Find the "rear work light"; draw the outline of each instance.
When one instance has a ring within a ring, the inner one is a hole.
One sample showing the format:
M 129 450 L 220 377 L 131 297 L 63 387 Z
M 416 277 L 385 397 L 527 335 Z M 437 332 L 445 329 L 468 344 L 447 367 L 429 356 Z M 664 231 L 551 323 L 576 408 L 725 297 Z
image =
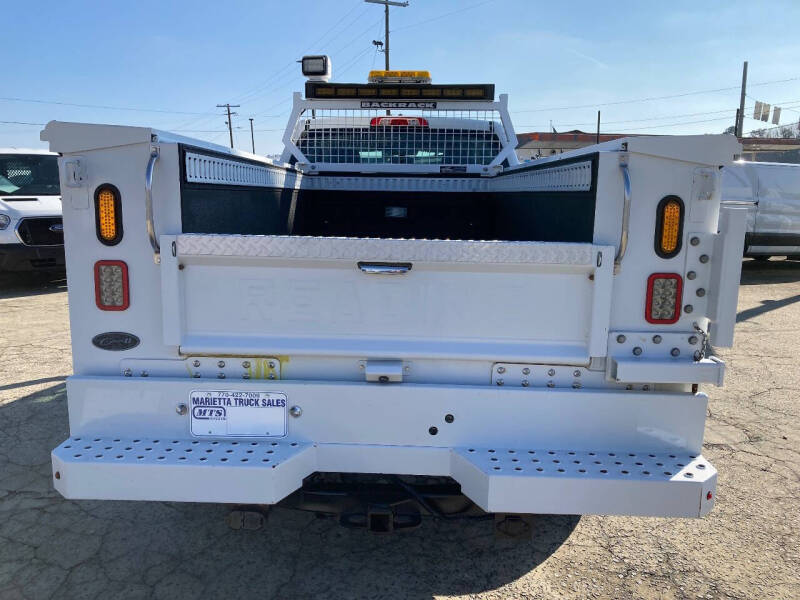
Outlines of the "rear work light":
M 103 184 L 96 189 L 95 197 L 96 232 L 99 241 L 105 245 L 111 246 L 118 244 L 121 240 L 123 235 L 121 205 L 119 190 L 111 184 Z
M 399 126 L 422 127 L 426 127 L 429 125 L 427 119 L 419 117 L 373 117 L 370 122 L 370 127 L 385 126 Z
M 672 258 L 680 252 L 682 243 L 684 204 L 679 197 L 670 195 L 664 198 L 659 202 L 657 209 L 655 237 L 654 244 L 657 255 L 663 258 Z
M 646 322 L 657 324 L 673 324 L 679 319 L 680 315 L 682 295 L 682 279 L 680 275 L 667 273 L 655 273 L 648 277 L 645 313 Z
M 127 309 L 130 303 L 129 298 L 128 267 L 124 261 L 103 260 L 95 263 L 94 270 L 96 304 L 99 309 L 107 311 L 122 311 Z

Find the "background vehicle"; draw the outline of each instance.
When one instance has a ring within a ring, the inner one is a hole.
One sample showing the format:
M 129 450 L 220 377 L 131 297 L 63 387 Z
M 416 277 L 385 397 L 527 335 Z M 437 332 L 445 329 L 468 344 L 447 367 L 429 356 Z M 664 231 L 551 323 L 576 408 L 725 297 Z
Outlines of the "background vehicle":
M 748 207 L 748 216 L 744 252 L 745 256 L 764 259 L 778 254 L 800 259 L 800 165 L 779 163 L 765 163 L 737 161 L 723 170 L 723 202 L 732 205 L 742 205 Z
M 720 207 L 720 170 L 741 148 L 732 136 L 636 137 L 518 165 L 507 99 L 488 84 L 436 85 L 419 72 L 387 72 L 367 84 L 331 83 L 326 57 L 311 57 L 305 96 L 295 93 L 282 163 L 149 128 L 50 122 L 41 135 L 62 157 L 74 373 L 67 383 L 71 437 L 53 451 L 54 486 L 67 497 L 271 504 L 285 502 L 384 532 L 414 522 L 419 512 L 464 514 L 465 496 L 485 512 L 702 516 L 713 507 L 717 471 L 701 454 L 707 399 L 699 384 L 721 385 L 725 365 L 706 350 L 732 344 L 744 227 L 744 210 Z
M 0 150 L 0 270 L 24 270 L 64 268 L 63 232 L 57 154 L 45 151 L 7 148 Z

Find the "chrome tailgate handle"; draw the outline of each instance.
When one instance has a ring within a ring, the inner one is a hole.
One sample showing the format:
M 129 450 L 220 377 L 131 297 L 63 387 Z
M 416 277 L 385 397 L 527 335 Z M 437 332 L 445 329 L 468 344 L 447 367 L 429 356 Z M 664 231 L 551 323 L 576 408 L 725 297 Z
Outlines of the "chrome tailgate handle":
M 364 273 L 378 275 L 399 275 L 407 273 L 412 269 L 412 263 L 394 263 L 372 262 L 362 262 L 357 263 L 360 270 Z

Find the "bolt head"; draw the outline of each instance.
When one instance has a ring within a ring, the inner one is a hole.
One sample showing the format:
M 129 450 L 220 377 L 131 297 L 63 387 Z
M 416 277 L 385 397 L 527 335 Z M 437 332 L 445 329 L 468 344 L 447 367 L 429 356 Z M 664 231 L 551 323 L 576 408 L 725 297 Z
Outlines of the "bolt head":
M 530 383 L 529 384 L 529 380 L 525 379 L 521 382 L 522 387 L 529 387 Z
M 193 366 L 197 368 L 198 367 L 199 367 L 201 363 L 200 362 L 199 360 L 194 360 L 193 362 Z
M 501 374 L 505 373 L 506 370 L 505 367 L 500 366 L 500 367 L 497 368 L 497 373 Z
M 530 368 L 526 367 L 522 370 L 523 375 L 529 375 L 530 373 Z
M 640 356 L 642 353 L 642 348 L 637 346 L 633 348 L 632 353 L 636 356 Z
M 694 335 L 693 335 L 688 338 L 689 343 L 693 345 L 697 343 L 698 341 L 698 337 Z
M 616 341 L 621 344 L 625 342 L 626 340 L 626 336 L 621 334 L 617 336 Z
M 242 363 L 242 367 L 246 369 L 250 368 L 251 364 L 250 361 L 243 361 Z
M 176 413 L 179 415 L 183 415 L 187 414 L 188 410 L 188 406 L 184 403 L 180 403 L 176 405 Z
M 575 377 L 579 377 L 581 376 L 581 372 L 580 370 L 577 370 L 573 371 L 573 376 Z
M 449 414 L 445 415 L 445 422 L 448 423 L 453 423 L 454 419 L 454 417 L 452 414 Z
M 700 361 L 702 358 L 702 353 L 698 350 L 699 351 L 695 351 L 693 357 L 696 362 Z
M 692 280 L 694 280 L 696 277 L 696 272 L 694 271 L 689 271 L 687 274 L 687 279 Z
M 201 376 L 202 375 L 198 372 L 194 372 L 193 374 L 193 378 L 200 378 Z
M 298 418 L 302 415 L 303 411 L 301 407 L 297 405 L 295 405 L 290 408 L 289 413 L 292 417 Z
M 146 370 L 142 370 L 140 374 L 141 377 L 148 377 L 149 375 L 149 374 Z
M 700 241 L 701 240 L 697 237 L 693 237 L 690 239 L 690 243 L 692 246 L 696 246 L 699 245 Z
M 552 368 L 548 370 L 548 376 L 552 377 L 553 376 L 554 376 L 556 372 L 554 368 L 553 370 Z
M 656 344 L 660 344 L 662 340 L 662 337 L 659 335 L 654 335 L 652 339 L 653 343 Z
M 701 297 L 705 296 L 706 292 L 704 288 L 698 288 L 696 291 L 696 295 L 699 297 Z
M 225 363 L 223 360 L 219 360 L 217 364 L 218 368 L 223 368 L 225 367 Z
M 499 386 L 503 386 L 504 384 L 504 380 L 501 378 L 496 380 L 496 385 Z
M 692 312 L 693 312 L 693 306 L 689 304 L 687 304 L 684 308 L 684 312 L 688 314 Z
M 709 262 L 709 256 L 704 254 L 699 257 L 699 261 L 704 264 Z
M 555 387 L 555 383 L 552 381 L 548 381 L 546 385 L 547 385 L 548 388 L 552 388 Z
M 124 376 L 127 377 L 131 377 L 132 375 L 132 371 L 130 368 L 126 368 L 123 372 Z
M 226 376 L 225 373 L 221 372 L 217 374 L 218 379 L 225 379 Z
M 680 351 L 679 348 L 675 347 L 673 348 L 672 348 L 670 352 L 671 356 L 676 357 L 680 355 Z
M 276 365 L 277 364 L 273 361 L 269 361 L 268 365 L 270 369 L 274 369 Z

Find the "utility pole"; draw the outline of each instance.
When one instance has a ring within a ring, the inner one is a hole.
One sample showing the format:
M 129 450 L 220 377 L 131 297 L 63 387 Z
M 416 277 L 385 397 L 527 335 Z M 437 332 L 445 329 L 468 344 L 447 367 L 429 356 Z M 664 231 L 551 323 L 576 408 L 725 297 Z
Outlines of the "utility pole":
M 596 139 L 596 143 L 599 144 L 600 142 L 600 126 L 601 112 L 602 111 L 598 110 L 597 115 L 597 120 Z
M 254 136 L 254 132 L 253 125 L 254 118 L 250 117 L 252 118 L 249 118 L 250 123 L 251 135 L 252 153 L 255 154 Z
M 409 3 L 408 1 L 402 2 L 390 0 L 365 0 L 365 2 L 383 5 L 385 9 L 385 37 L 383 51 L 385 55 L 385 69 L 390 70 L 389 40 L 389 6 L 407 7 Z
M 745 104 L 746 90 L 747 78 L 748 62 L 744 60 L 743 66 L 742 83 L 741 88 L 740 103 L 735 131 L 736 137 L 742 137 L 743 133 L 744 108 Z
M 227 109 L 227 124 L 229 129 L 230 143 L 230 147 L 233 148 L 234 146 L 232 130 L 232 121 L 231 116 L 238 114 L 235 112 L 231 112 L 231 108 L 241 107 L 238 105 L 233 105 L 229 103 L 224 104 L 218 104 L 217 107 Z

